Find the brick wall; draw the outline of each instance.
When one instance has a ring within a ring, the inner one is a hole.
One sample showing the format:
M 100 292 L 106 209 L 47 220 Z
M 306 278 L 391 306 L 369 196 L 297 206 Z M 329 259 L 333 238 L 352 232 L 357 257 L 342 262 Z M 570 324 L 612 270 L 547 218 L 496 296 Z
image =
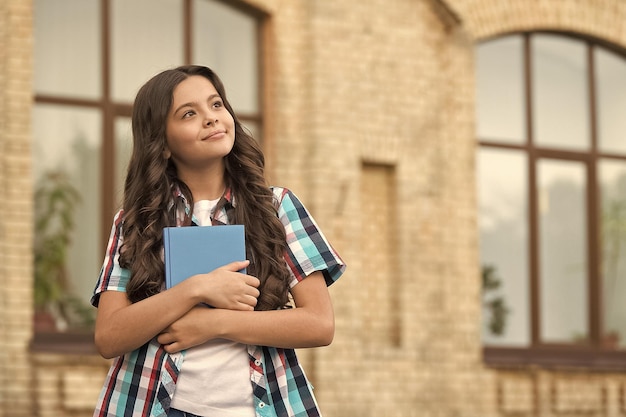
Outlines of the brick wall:
M 336 311 L 337 330 L 334 344 L 324 349 L 304 350 L 300 353 L 326 417 L 409 416 L 474 417 L 507 416 L 623 416 L 626 379 L 622 375 L 528 369 L 498 371 L 485 368 L 481 358 L 480 323 L 480 278 L 478 268 L 474 152 L 473 44 L 481 39 L 516 30 L 544 29 L 565 30 L 592 35 L 626 47 L 626 3 L 621 0 L 314 0 L 244 0 L 269 14 L 265 29 L 267 143 L 273 183 L 290 187 L 302 198 L 349 265 L 348 274 L 330 288 Z M 0 0 L 0 182 L 5 198 L 0 223 L 0 416 L 89 416 L 107 364 L 97 357 L 43 354 L 29 355 L 31 292 L 30 102 L 32 4 L 24 0 Z M 377 264 L 384 265 L 385 275 L 370 273 Z
M 311 38 L 306 44 L 306 76 L 311 84 L 305 88 L 307 129 L 288 140 L 307 140 L 284 154 L 285 179 L 298 178 L 306 179 L 307 203 L 349 264 L 349 273 L 331 289 L 337 312 L 337 335 L 332 347 L 315 350 L 315 388 L 327 416 L 386 416 L 480 414 L 482 397 L 475 390 L 479 385 L 466 383 L 481 378 L 476 241 L 473 174 L 473 126 L 472 111 L 471 46 L 462 30 L 455 27 L 453 16 L 439 2 L 374 0 L 366 2 L 313 2 L 308 5 L 309 23 L 302 23 Z M 301 165 L 286 160 L 294 151 L 307 156 L 306 169 L 315 171 L 303 178 Z M 384 277 L 372 271 L 372 262 L 388 267 L 389 275 Z M 387 199 L 389 180 L 392 184 L 394 200 Z M 383 226 L 378 216 L 389 213 Z M 400 312 L 388 308 L 392 302 Z M 397 247 L 397 252 L 383 250 Z
M 6 4 L 0 2 L 0 91 L 4 91 L 6 83 L 5 64 L 8 58 L 7 49 L 8 36 L 6 20 L 8 20 Z M 4 253 L 8 243 L 4 237 L 4 227 L 0 224 L 0 318 L 7 317 L 8 313 L 6 306 L 6 284 L 4 284 L 5 268 L 5 257 Z M 7 364 L 7 355 L 4 349 L 0 349 L 0 387 L 6 386 L 5 375 L 4 371 Z M 6 100 L 5 96 L 0 94 L 0 125 L 4 127 L 5 119 Z M 0 417 L 5 417 L 4 408 L 6 394 L 2 388 L 0 388 Z M 4 320 L 0 320 L 0 340 L 5 340 L 7 336 L 7 332 Z M 0 164 L 0 182 L 4 190 L 4 185 L 6 181 L 6 176 L 3 169 L 4 163 Z M 0 129 L 0 155 L 4 155 L 5 141 L 4 135 Z
M 624 47 L 626 38 L 626 3 L 622 1 L 608 0 L 552 0 L 548 1 L 536 0 L 446 0 L 450 5 L 463 19 L 464 26 L 471 34 L 474 39 L 479 40 L 491 36 L 513 31 L 549 29 L 569 31 L 596 37 Z
M 32 45 L 32 6 L 30 1 L 4 0 L 0 5 L 0 180 L 3 203 L 0 207 L 0 316 L 0 345 L 0 416 L 32 416 L 32 398 L 28 395 L 31 384 L 31 375 L 27 348 L 30 338 L 32 283 L 31 259 L 32 215 L 30 167 L 30 119 L 32 63 L 31 55 Z

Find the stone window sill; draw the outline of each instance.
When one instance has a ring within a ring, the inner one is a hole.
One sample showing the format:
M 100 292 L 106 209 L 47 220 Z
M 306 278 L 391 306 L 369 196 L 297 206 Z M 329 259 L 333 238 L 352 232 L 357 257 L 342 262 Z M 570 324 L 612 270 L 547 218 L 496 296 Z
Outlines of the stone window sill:
M 31 343 L 31 351 L 35 353 L 52 353 L 74 355 L 92 355 L 99 356 L 94 343 L 94 336 L 92 331 L 78 331 L 56 332 L 52 331 L 48 332 L 39 331 L 34 333 L 33 339 Z

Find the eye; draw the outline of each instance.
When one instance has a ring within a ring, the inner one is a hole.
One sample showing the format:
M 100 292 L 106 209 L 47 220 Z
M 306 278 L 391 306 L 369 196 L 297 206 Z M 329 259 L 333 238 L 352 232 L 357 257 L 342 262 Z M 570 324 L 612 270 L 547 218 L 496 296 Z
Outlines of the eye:
M 221 100 L 217 100 L 213 102 L 213 106 L 214 108 L 218 108 L 223 107 L 223 102 Z
M 184 119 L 184 118 L 188 118 L 196 114 L 195 113 L 193 110 L 188 110 L 183 113 L 181 117 Z

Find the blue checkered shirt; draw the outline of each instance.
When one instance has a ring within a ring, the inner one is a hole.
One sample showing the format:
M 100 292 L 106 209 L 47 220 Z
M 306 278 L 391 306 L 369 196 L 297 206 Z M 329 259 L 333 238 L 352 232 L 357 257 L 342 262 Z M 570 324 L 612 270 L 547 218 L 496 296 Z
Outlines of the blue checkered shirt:
M 155 338 L 138 349 L 114 359 L 107 376 L 93 416 L 145 416 L 166 417 L 184 358 L 184 351 L 174 354 L 168 354 Z M 312 417 L 321 415 L 310 384 L 293 349 L 287 349 L 250 345 L 248 349 L 254 404 L 257 417 Z M 328 286 L 334 283 L 345 271 L 345 264 L 329 243 L 306 208 L 289 189 L 274 187 L 273 191 L 278 204 L 278 215 L 285 228 L 288 246 L 285 259 L 291 273 L 290 288 L 314 272 L 321 270 Z M 130 275 L 130 271 L 119 266 L 119 251 L 122 241 L 123 211 L 119 211 L 115 217 L 104 261 L 92 299 L 92 305 L 97 306 L 100 294 L 104 291 L 124 291 Z M 219 222 L 227 223 L 226 205 L 215 217 Z M 225 197 L 230 204 L 234 204 L 231 193 L 227 191 Z

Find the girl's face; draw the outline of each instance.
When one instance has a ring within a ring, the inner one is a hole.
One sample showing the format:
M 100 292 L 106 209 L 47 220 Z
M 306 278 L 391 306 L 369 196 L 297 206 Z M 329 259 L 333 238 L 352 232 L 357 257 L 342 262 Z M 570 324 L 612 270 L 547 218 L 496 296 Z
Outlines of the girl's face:
M 190 76 L 179 84 L 174 90 L 172 103 L 168 116 L 166 130 L 166 143 L 165 157 L 171 157 L 180 175 L 195 170 L 202 170 L 216 162 L 222 163 L 222 159 L 231 151 L 235 138 L 235 127 L 233 118 L 224 105 L 222 100 L 212 83 L 206 78 L 202 76 Z

